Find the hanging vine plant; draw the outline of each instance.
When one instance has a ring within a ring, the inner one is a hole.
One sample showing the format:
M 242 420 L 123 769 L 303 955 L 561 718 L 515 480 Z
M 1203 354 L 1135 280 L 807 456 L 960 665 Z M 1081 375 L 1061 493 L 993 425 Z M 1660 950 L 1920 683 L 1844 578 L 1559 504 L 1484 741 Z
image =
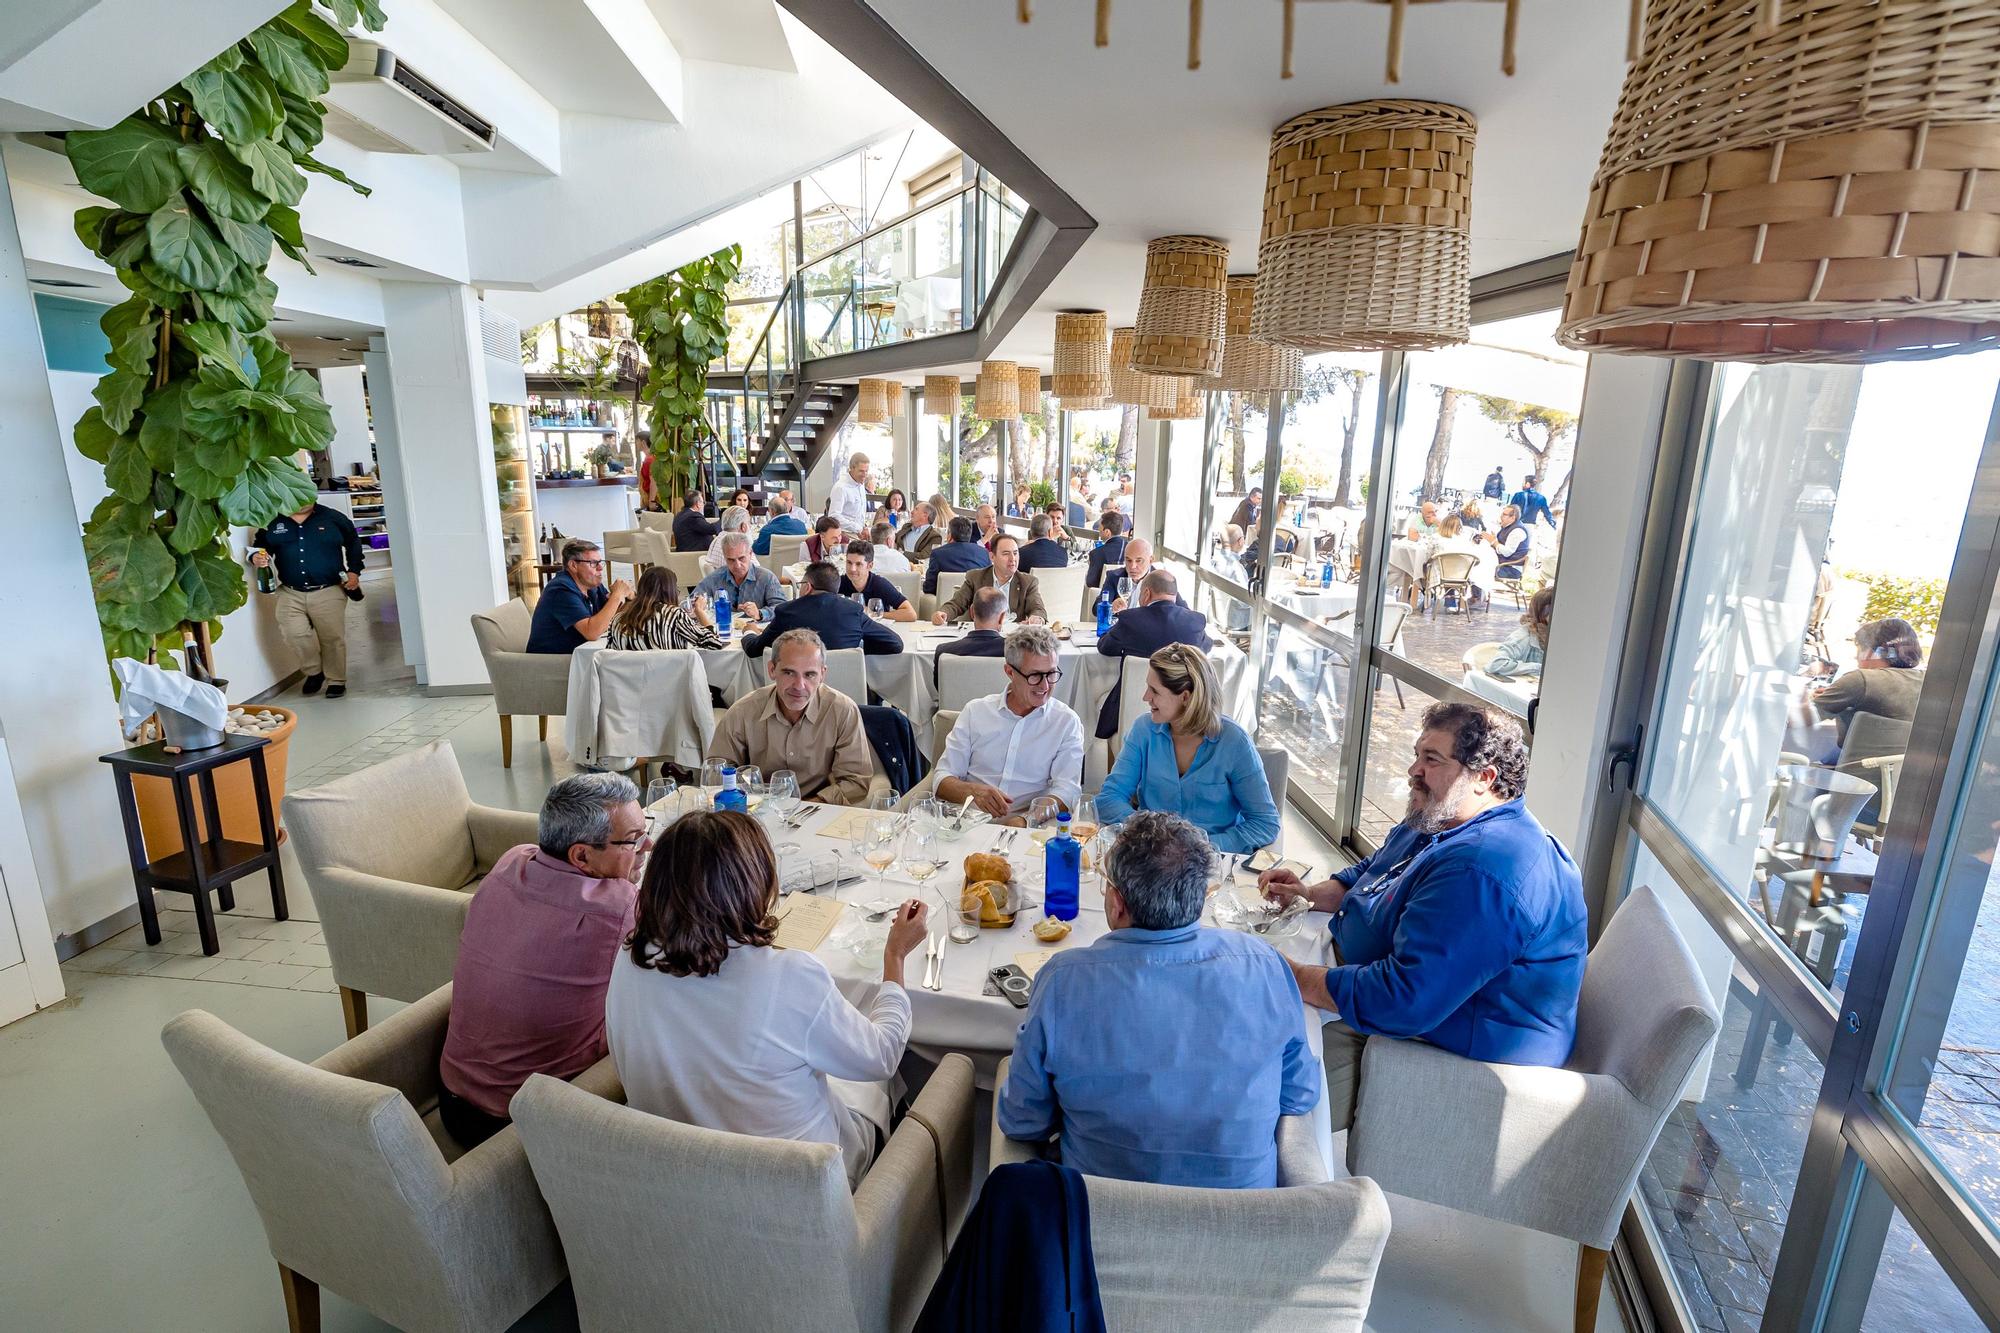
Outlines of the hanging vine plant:
M 618 295 L 632 322 L 634 335 L 649 360 L 648 374 L 639 398 L 650 405 L 654 485 L 670 510 L 693 483 L 701 438 L 709 432 L 705 398 L 709 365 L 726 351 L 729 337 L 726 285 L 738 275 L 742 261 L 741 245 L 732 245 L 632 288 Z
M 246 578 L 227 544 L 230 525 L 258 526 L 313 501 L 314 484 L 291 458 L 298 449 L 323 450 L 334 436 L 330 413 L 312 376 L 293 368 L 289 356 L 267 331 L 278 289 L 266 273 L 273 244 L 308 267 L 298 205 L 312 171 L 367 191 L 310 154 L 321 141 L 328 74 L 348 60 L 348 38 L 300 0 L 114 127 L 68 134 L 64 146 L 81 186 L 115 205 L 83 207 L 74 218 L 78 236 L 134 295 L 102 316 L 110 363 L 73 435 L 79 452 L 104 466 L 110 492 L 84 526 L 84 541 L 104 640 L 111 655 L 136 657 L 221 633 L 220 618 L 247 600 Z M 379 31 L 385 19 L 375 0 L 327 0 L 339 24 Z

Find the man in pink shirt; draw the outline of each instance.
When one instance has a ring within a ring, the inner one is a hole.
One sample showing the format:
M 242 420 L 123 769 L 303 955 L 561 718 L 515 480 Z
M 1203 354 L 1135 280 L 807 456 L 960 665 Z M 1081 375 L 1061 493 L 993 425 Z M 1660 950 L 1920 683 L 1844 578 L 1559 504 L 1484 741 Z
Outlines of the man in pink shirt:
M 507 1125 L 510 1098 L 533 1072 L 569 1079 L 606 1055 L 604 995 L 614 961 L 633 924 L 637 890 L 632 875 L 648 841 L 637 786 L 618 774 L 588 772 L 551 786 L 539 815 L 538 844 L 515 847 L 501 857 L 472 898 L 454 971 L 451 1013 L 441 1064 L 440 1114 L 447 1132 L 468 1150 Z

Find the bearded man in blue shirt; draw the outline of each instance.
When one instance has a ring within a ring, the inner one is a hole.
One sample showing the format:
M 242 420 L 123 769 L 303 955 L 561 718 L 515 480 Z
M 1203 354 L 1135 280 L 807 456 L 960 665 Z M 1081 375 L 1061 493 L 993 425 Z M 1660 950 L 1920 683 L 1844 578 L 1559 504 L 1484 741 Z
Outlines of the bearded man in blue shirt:
M 1588 945 L 1587 919 L 1577 867 L 1559 841 L 1540 826 L 1521 801 L 1529 755 L 1515 721 L 1485 708 L 1442 702 L 1426 710 L 1409 774 L 1410 796 L 1407 816 L 1372 857 L 1315 886 L 1304 886 L 1291 871 L 1269 870 L 1259 881 L 1267 896 L 1283 900 L 1305 895 L 1316 909 L 1329 912 L 1335 967 L 1290 964 L 1306 1001 L 1339 1017 L 1321 1030 L 1333 1129 L 1349 1126 L 1359 1088 L 1362 1049 L 1370 1035 L 1417 1039 L 1482 1062 L 1560 1067 L 1570 1056 Z

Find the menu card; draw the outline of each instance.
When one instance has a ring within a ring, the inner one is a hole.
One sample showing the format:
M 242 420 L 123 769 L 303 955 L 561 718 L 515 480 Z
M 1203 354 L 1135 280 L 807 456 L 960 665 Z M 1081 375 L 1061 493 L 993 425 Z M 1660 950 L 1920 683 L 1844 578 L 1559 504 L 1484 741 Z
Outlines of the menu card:
M 1031 980 L 1045 964 L 1065 947 L 1065 944 L 1059 944 L 1055 947 L 1033 952 L 1017 953 L 1012 960 Z
M 776 911 L 777 927 L 773 940 L 775 947 L 811 952 L 815 950 L 824 942 L 845 907 L 841 900 L 817 896 L 804 892 L 795 892 L 784 896 Z
M 866 822 L 876 817 L 880 812 L 864 810 L 855 810 L 835 817 L 816 830 L 819 835 L 844 842 L 850 841 L 861 833 Z

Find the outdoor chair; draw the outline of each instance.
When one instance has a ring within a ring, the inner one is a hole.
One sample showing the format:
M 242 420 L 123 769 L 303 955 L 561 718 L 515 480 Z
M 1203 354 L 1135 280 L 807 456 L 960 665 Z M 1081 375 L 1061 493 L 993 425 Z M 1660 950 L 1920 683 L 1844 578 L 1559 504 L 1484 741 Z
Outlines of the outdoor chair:
M 1430 584 L 1427 594 L 1432 609 L 1450 599 L 1455 598 L 1460 614 L 1469 612 L 1474 591 L 1471 577 L 1478 561 L 1476 556 L 1467 552 L 1451 551 L 1442 553 L 1434 558 L 1430 566 Z

